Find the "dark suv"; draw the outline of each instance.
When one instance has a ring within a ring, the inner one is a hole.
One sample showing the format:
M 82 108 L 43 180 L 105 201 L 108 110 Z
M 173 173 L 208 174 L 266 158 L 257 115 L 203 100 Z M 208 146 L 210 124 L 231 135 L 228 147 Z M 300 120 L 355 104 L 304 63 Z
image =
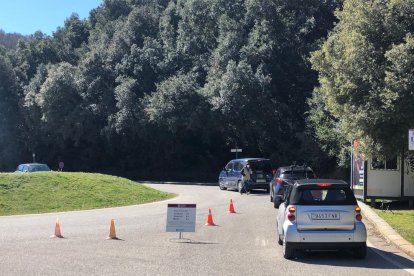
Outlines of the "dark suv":
M 228 162 L 228 163 L 219 174 L 219 186 L 221 190 L 232 189 L 240 191 L 242 187 L 242 176 L 240 172 L 245 165 L 249 163 L 253 173 L 251 179 L 251 183 L 249 186 L 249 190 L 258 189 L 263 189 L 268 191 L 269 187 L 269 183 L 272 177 L 272 171 L 270 161 L 269 159 L 259 158 L 245 158 L 243 159 L 235 159 Z
M 300 166 L 296 165 L 289 166 L 284 166 L 279 168 L 274 175 L 271 182 L 269 184 L 270 197 L 270 201 L 273 202 L 275 208 L 278 208 L 283 199 L 283 195 L 287 185 L 292 184 L 295 180 L 302 179 L 311 179 L 316 178 L 316 176 L 311 168 L 305 165 Z

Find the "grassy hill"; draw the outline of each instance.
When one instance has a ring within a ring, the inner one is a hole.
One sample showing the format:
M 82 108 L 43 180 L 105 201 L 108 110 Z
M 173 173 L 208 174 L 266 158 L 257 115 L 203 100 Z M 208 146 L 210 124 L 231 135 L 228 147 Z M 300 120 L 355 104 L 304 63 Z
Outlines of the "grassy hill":
M 36 173 L 19 174 L 11 173 L 0 173 L 0 215 L 7 215 L 79 210 L 120 206 L 133 205 L 163 200 L 174 197 L 175 195 L 155 190 L 121 177 L 100 174 L 84 173 L 54 172 L 38 172 Z

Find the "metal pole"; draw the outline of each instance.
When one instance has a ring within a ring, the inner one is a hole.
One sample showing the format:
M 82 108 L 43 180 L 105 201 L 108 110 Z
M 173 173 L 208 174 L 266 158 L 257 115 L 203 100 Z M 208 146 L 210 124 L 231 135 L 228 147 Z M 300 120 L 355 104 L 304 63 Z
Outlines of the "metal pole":
M 350 173 L 350 181 L 349 181 L 351 189 L 353 190 L 353 185 L 354 185 L 353 181 L 354 169 L 354 160 L 353 160 L 354 158 L 353 149 L 354 151 L 353 146 L 353 141 L 351 138 L 351 151 L 350 149 L 351 155 L 351 159 L 350 157 L 351 161 L 350 168 L 351 168 Z

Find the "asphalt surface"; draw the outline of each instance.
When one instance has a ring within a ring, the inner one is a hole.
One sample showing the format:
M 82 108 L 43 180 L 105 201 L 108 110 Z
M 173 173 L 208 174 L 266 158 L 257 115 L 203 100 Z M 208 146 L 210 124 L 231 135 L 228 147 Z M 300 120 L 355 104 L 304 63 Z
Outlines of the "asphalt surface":
M 414 260 L 383 239 L 374 225 L 367 221 L 369 231 L 368 254 L 366 260 L 356 260 L 346 252 L 319 252 L 301 253 L 296 260 L 285 260 L 282 255 L 282 248 L 276 242 L 276 210 L 270 202 L 268 194 L 258 192 L 247 196 L 231 191 L 220 191 L 217 187 L 188 185 L 146 184 L 154 188 L 178 194 L 176 198 L 162 202 L 141 205 L 76 212 L 72 212 L 0 217 L 0 275 L 302 275 L 334 275 L 343 274 L 366 275 L 414 275 Z M 184 233 L 184 239 L 180 240 L 178 233 L 169 233 L 165 232 L 167 207 L 167 203 L 197 203 L 196 233 Z M 107 240 L 111 218 L 115 220 L 116 232 L 120 240 Z M 61 229 L 64 239 L 50 238 L 54 230 L 56 218 L 60 220 Z M 209 208 L 212 208 L 213 220 L 219 226 L 204 226 Z M 228 214 L 229 200 L 233 200 L 236 214 Z

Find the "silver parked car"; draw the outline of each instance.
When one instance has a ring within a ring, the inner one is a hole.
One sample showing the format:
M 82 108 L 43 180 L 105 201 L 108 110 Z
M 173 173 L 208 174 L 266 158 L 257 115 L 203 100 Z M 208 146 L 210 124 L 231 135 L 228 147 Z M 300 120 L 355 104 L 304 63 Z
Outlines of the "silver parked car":
M 293 185 L 289 185 L 285 192 L 283 202 L 279 207 L 277 218 L 278 243 L 283 246 L 283 254 L 286 259 L 294 258 L 297 250 L 324 250 L 351 249 L 356 258 L 365 258 L 366 254 L 366 244 L 367 234 L 365 226 L 362 221 L 361 210 L 357 203 L 354 195 L 349 186 L 346 182 L 340 180 L 324 179 L 305 179 L 301 180 L 296 180 Z
M 29 163 L 25 164 L 19 164 L 15 171 L 17 173 L 35 172 L 46 171 L 51 171 L 47 164 L 32 163 Z

